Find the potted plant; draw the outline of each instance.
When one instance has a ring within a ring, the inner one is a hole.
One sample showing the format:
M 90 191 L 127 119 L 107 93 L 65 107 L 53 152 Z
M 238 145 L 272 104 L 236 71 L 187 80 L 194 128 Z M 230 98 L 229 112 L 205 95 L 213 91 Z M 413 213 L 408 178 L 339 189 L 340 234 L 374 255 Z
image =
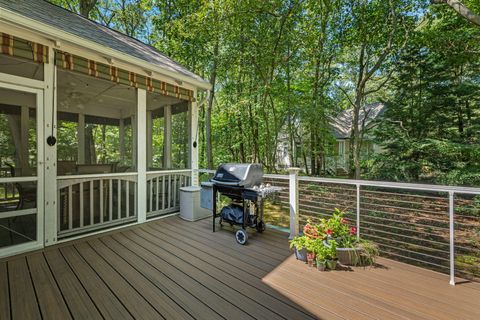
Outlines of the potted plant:
M 315 253 L 313 252 L 307 252 L 307 263 L 309 267 L 313 267 L 315 260 Z
M 330 252 L 330 248 L 329 248 L 323 244 L 323 241 L 319 241 L 315 248 L 317 270 L 321 271 L 325 271 L 326 269 L 326 261 L 328 257 Z
M 331 218 L 327 219 L 323 219 L 322 224 L 324 228 L 323 232 L 325 245 L 330 247 L 329 240 L 335 240 L 336 244 L 336 251 L 339 262 L 344 265 L 372 265 L 376 256 L 378 256 L 378 247 L 371 242 L 365 240 L 357 239 L 357 231 L 356 227 L 350 227 L 346 218 L 344 218 L 345 213 L 336 208 Z
M 307 252 L 306 247 L 307 237 L 302 235 L 301 235 L 294 237 L 290 242 L 290 248 L 293 248 L 294 250 L 295 255 L 296 259 L 305 262 L 307 261 Z
M 337 250 L 336 241 L 334 240 L 328 240 L 328 246 L 326 245 L 326 249 L 327 247 L 325 261 L 326 259 L 326 267 L 331 270 L 335 270 L 337 265 L 337 253 L 336 248 Z

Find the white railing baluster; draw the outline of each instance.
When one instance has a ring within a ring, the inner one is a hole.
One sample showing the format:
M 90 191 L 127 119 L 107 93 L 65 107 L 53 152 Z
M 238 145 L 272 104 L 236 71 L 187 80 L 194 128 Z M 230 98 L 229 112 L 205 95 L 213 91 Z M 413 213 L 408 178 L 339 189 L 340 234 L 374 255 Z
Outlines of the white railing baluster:
M 134 182 L 134 216 L 137 216 L 137 207 L 138 209 L 137 203 L 138 199 L 137 201 L 137 182 Z
M 84 225 L 84 201 L 83 186 L 83 182 L 80 182 L 79 185 L 79 189 L 80 207 L 80 227 L 83 227 Z
M 121 211 L 121 180 L 119 179 L 117 179 L 117 187 L 118 185 L 117 192 L 117 219 L 121 219 L 122 218 Z
M 129 207 L 129 181 L 125 181 L 126 185 L 126 216 L 128 217 L 130 216 Z
M 108 180 L 109 184 L 109 217 L 109 221 L 112 221 L 113 219 L 113 180 L 111 179 Z
M 177 192 L 177 177 L 178 177 L 175 173 L 173 176 L 173 197 L 172 206 L 174 207 L 176 206 Z
M 149 209 L 148 207 L 147 212 L 153 212 L 153 180 L 150 180 L 149 187 Z
M 168 183 L 167 188 L 168 194 L 167 199 L 168 203 L 167 208 L 170 208 L 171 204 L 171 192 L 172 186 L 171 175 L 168 175 Z
M 159 177 L 157 177 L 155 178 L 156 184 L 156 194 L 155 192 L 156 200 L 156 207 L 155 207 L 158 212 L 159 208 Z
M 299 200 L 298 193 L 299 195 L 298 188 L 298 172 L 301 170 L 298 168 L 289 168 L 289 193 L 290 215 L 290 233 L 289 238 L 292 239 L 299 233 Z
M 449 236 L 450 265 L 450 283 L 451 285 L 455 285 L 455 239 L 454 216 L 454 192 L 450 190 L 449 195 Z
M 90 182 L 90 225 L 94 225 L 94 182 L 92 179 Z
M 162 210 L 166 209 L 165 208 L 165 176 L 162 176 Z
M 69 229 L 72 229 L 73 227 L 73 204 L 72 186 L 69 186 L 68 189 L 68 225 Z
M 100 202 L 100 223 L 103 224 L 104 220 L 104 203 L 103 186 L 103 180 L 101 179 L 99 180 L 100 196 L 99 194 Z

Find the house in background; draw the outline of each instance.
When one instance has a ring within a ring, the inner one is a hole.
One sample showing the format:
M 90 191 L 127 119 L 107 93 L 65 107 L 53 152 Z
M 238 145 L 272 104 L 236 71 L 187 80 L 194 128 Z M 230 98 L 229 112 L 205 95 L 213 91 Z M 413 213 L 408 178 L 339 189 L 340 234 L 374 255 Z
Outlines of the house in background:
M 334 145 L 332 146 L 333 154 L 325 156 L 322 170 L 331 175 L 335 176 L 348 174 L 349 170 L 350 145 L 350 141 L 353 125 L 353 109 L 348 109 L 343 111 L 336 116 L 329 119 L 329 129 L 331 134 L 334 139 Z M 382 116 L 385 110 L 385 104 L 381 103 L 366 104 L 360 112 L 359 119 L 364 125 L 362 126 L 364 134 L 362 148 L 362 158 L 365 159 L 376 153 L 381 152 L 381 148 L 373 142 L 373 138 L 371 131 L 375 125 L 375 120 Z M 277 147 L 277 165 L 278 169 L 287 168 L 294 165 L 292 162 L 292 154 L 290 138 L 285 129 L 279 135 Z M 293 145 L 293 154 L 299 155 L 298 150 L 301 150 L 302 145 L 297 140 Z M 310 165 L 310 158 L 307 154 L 303 161 L 297 161 L 301 164 Z M 300 126 L 297 122 L 296 126 L 297 130 L 301 130 Z M 302 136 L 299 132 L 298 136 Z M 306 165 L 303 165 L 304 170 Z
M 329 122 L 332 134 L 335 139 L 335 144 L 334 149 L 335 155 L 326 158 L 326 171 L 333 175 L 337 175 L 348 174 L 349 170 L 350 144 L 350 140 L 352 135 L 353 123 L 353 109 L 348 109 L 343 111 L 335 117 L 332 117 Z M 382 116 L 386 108 L 384 103 L 379 103 L 367 104 L 360 111 L 359 118 L 361 123 L 360 128 L 363 132 L 362 153 L 362 159 L 366 159 L 373 154 L 381 152 L 381 148 L 373 142 L 373 137 L 370 130 L 375 126 L 375 120 Z
M 43 0 L 0 0 L 0 257 L 36 249 L 110 228 L 134 224 L 177 211 L 179 206 L 179 187 L 197 183 L 198 153 L 196 139 L 198 113 L 196 100 L 197 92 L 210 89 L 209 83 L 148 45 Z

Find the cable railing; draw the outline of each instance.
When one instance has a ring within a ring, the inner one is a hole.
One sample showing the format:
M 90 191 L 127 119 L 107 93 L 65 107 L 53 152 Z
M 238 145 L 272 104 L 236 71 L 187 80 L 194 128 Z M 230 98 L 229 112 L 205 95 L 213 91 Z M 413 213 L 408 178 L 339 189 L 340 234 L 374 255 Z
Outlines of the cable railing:
M 448 274 L 450 275 L 450 283 L 455 285 L 455 276 L 478 281 L 480 277 L 480 188 L 475 188 L 434 185 L 323 178 L 299 176 L 295 170 L 288 175 L 265 174 L 263 182 L 285 188 L 281 192 L 268 202 L 265 212 L 265 219 L 267 224 L 290 230 L 290 236 L 295 236 L 307 221 L 317 222 L 322 218 L 330 217 L 335 207 L 344 211 L 351 224 L 357 226 L 357 236 L 375 242 L 379 247 L 382 256 Z M 214 171 L 199 170 L 203 174 L 213 175 Z

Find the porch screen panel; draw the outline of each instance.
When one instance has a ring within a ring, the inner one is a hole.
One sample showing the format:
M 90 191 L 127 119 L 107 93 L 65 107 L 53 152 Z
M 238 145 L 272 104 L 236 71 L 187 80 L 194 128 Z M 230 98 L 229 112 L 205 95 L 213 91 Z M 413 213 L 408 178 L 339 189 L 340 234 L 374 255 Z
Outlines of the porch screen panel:
M 63 51 L 55 50 L 55 60 L 57 66 L 65 69 L 89 75 L 98 78 L 103 79 L 137 88 L 143 89 L 179 99 L 189 101 L 194 101 L 193 91 L 185 88 L 155 79 L 106 64 L 68 53 Z

